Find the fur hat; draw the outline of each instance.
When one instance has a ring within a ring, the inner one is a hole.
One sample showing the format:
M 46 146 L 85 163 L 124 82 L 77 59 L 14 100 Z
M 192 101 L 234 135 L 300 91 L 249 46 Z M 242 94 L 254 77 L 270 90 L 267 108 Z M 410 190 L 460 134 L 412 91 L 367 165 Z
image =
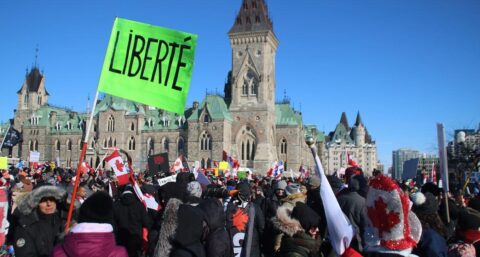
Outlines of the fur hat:
M 50 185 L 43 185 L 36 188 L 27 195 L 24 199 L 20 201 L 17 207 L 20 212 L 25 215 L 30 214 L 33 210 L 37 208 L 42 198 L 49 197 L 53 197 L 59 202 L 63 200 L 66 194 L 66 191 L 58 187 Z
M 402 191 L 398 185 L 391 179 L 383 175 L 379 175 L 370 181 L 370 187 L 367 194 L 366 203 L 368 220 L 365 239 L 366 245 L 371 247 L 380 246 L 392 250 L 403 250 L 413 248 L 419 240 L 422 232 L 422 228 L 420 222 L 414 213 L 409 210 L 409 199 Z
M 290 195 L 294 194 L 301 193 L 300 189 L 300 185 L 296 183 L 293 183 L 289 185 L 285 188 L 285 192 L 287 196 Z
M 192 181 L 187 184 L 187 190 L 190 196 L 192 196 L 200 198 L 202 194 L 202 188 L 199 182 L 195 181 Z
M 420 192 L 417 192 L 411 196 L 411 199 L 413 203 L 413 207 L 412 210 L 417 214 L 434 214 L 438 212 L 439 207 L 438 202 L 433 194 L 432 194 L 428 192 L 424 194 Z
M 113 201 L 111 197 L 107 193 L 100 191 L 93 194 L 84 201 L 80 208 L 78 219 L 79 223 L 83 222 L 98 223 L 106 223 L 113 224 L 114 220 L 113 213 Z
M 287 186 L 287 185 L 286 181 L 282 180 L 278 181 L 275 185 L 274 183 L 274 190 L 285 190 Z
M 305 204 L 301 202 L 296 202 L 296 204 L 292 211 L 291 216 L 293 218 L 297 219 L 300 223 L 303 229 L 306 231 L 313 227 L 318 227 L 320 222 L 320 216 L 313 210 Z
M 308 183 L 309 186 L 313 188 L 316 188 L 320 186 L 321 180 L 320 182 L 320 177 L 316 175 L 312 175 L 309 180 Z

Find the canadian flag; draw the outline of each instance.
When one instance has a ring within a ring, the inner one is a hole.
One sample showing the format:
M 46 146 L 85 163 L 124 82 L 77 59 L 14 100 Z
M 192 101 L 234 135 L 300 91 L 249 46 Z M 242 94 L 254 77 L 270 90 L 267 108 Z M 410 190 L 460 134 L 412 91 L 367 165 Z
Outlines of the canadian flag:
M 346 149 L 347 160 L 347 164 L 350 166 L 354 167 L 358 167 L 357 163 L 353 160 L 347 150 Z
M 176 172 L 179 170 L 182 171 L 184 168 L 182 160 L 182 156 L 179 156 L 176 160 L 173 167 L 173 171 Z
M 117 178 L 119 186 L 124 185 L 129 183 L 129 172 L 128 168 L 124 165 L 123 159 L 122 159 L 118 150 L 115 150 L 111 155 L 105 158 L 105 161 L 107 161 L 112 169 L 113 169 Z

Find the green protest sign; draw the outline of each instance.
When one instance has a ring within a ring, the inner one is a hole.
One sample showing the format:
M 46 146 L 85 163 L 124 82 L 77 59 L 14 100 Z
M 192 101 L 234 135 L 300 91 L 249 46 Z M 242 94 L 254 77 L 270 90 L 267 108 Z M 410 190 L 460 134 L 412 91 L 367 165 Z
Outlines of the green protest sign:
M 114 23 L 103 66 L 98 87 L 99 91 L 177 113 L 183 114 L 189 88 L 194 62 L 194 55 L 197 39 L 196 35 L 120 18 L 116 18 Z

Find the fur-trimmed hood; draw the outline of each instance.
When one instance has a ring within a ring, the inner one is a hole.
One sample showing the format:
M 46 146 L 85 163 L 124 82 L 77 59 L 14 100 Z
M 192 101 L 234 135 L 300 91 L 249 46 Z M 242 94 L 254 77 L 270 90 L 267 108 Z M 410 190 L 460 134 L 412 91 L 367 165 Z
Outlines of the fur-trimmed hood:
M 295 234 L 300 231 L 304 231 L 304 230 L 298 220 L 291 217 L 291 211 L 289 208 L 282 206 L 277 209 L 276 215 L 272 220 L 274 227 L 291 237 Z
M 280 200 L 282 202 L 282 206 L 287 206 L 290 210 L 290 211 L 295 207 L 296 203 L 296 202 L 300 202 L 305 203 L 306 199 L 306 195 L 305 194 L 300 192 L 301 193 L 297 193 L 289 195 L 285 197 Z
M 21 214 L 26 215 L 30 214 L 34 209 L 38 207 L 41 199 L 45 197 L 53 197 L 58 201 L 56 202 L 61 202 L 64 198 L 67 192 L 63 189 L 52 185 L 46 185 L 37 188 L 27 194 L 24 198 L 20 200 L 17 206 L 18 209 Z
M 178 219 L 177 215 L 180 205 L 184 203 L 176 198 L 170 198 L 165 208 L 162 225 L 159 235 L 159 238 L 156 245 L 155 250 L 154 257 L 158 257 L 169 256 L 172 248 L 171 241 L 174 236 L 177 229 L 178 223 Z

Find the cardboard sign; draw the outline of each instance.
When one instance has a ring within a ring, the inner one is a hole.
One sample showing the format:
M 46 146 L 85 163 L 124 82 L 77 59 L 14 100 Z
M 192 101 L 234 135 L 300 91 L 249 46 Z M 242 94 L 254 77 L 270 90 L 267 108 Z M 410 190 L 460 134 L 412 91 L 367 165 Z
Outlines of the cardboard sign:
M 168 183 L 169 182 L 175 182 L 176 180 L 177 175 L 176 174 L 171 176 L 164 178 L 156 180 L 158 181 L 159 186 L 162 186 Z
M 157 154 L 149 156 L 148 161 L 148 166 L 149 172 L 151 175 L 156 174 L 160 172 L 169 173 L 170 168 L 169 165 L 168 153 L 160 153 L 162 154 Z
M 222 170 L 227 170 L 229 169 L 229 165 L 228 162 L 224 161 L 223 161 L 219 163 L 219 168 L 217 169 Z
M 4 170 L 8 169 L 8 158 L 6 157 L 0 157 L 0 169 Z
M 29 158 L 29 162 L 36 162 L 38 163 L 40 159 L 40 153 L 35 151 L 31 151 L 30 154 Z
M 98 87 L 99 91 L 173 112 L 183 115 L 193 69 L 195 51 L 197 40 L 197 35 L 120 18 L 116 18 L 114 23 L 105 58 Z

